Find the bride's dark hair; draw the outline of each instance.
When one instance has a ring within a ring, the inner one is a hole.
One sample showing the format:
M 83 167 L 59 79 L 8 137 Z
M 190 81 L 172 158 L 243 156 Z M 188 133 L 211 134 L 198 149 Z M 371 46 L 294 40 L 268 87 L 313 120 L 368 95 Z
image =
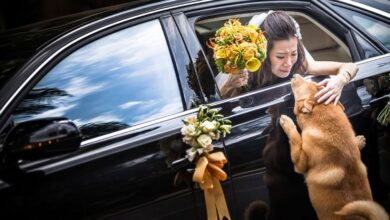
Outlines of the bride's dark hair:
M 280 11 L 276 11 L 269 14 L 262 23 L 260 27 L 268 41 L 267 50 L 267 56 L 269 52 L 270 52 L 274 45 L 274 41 L 283 40 L 287 40 L 297 36 L 297 31 L 293 20 L 286 12 Z M 262 87 L 267 86 L 275 82 L 278 78 L 272 73 L 270 60 L 268 56 L 263 63 L 259 71 L 249 75 L 253 79 L 249 79 L 249 86 L 253 89 L 257 89 Z M 304 65 L 305 57 L 304 48 L 301 40 L 297 38 L 298 43 L 297 47 L 298 57 L 296 62 L 291 69 L 291 73 L 303 73 L 306 71 Z

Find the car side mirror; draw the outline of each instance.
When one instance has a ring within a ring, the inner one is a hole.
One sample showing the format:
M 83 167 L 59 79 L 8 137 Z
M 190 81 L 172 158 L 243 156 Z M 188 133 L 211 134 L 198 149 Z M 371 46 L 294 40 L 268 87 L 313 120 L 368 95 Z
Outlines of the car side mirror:
M 4 142 L 2 154 L 2 163 L 15 163 L 19 160 L 33 160 L 45 158 L 77 150 L 80 146 L 82 138 L 80 131 L 74 123 L 65 118 L 59 117 L 55 118 L 36 119 L 20 123 L 11 129 Z

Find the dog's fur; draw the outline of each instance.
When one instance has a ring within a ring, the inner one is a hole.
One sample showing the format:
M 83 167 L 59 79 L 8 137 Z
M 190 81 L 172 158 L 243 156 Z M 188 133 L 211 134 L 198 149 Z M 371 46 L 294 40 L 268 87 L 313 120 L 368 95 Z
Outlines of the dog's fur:
M 268 220 L 316 220 L 316 214 L 311 204 L 304 178 L 301 174 L 294 172 L 294 166 L 290 156 L 290 148 L 287 137 L 279 124 L 280 114 L 293 115 L 292 102 L 284 102 L 270 107 L 267 111 L 271 118 L 271 122 L 264 132 L 269 135 L 268 136 L 262 155 L 264 162 L 266 168 L 264 178 L 268 191 L 269 199 L 269 213 Z
M 294 164 L 294 168 L 296 172 L 304 174 L 309 193 L 310 199 L 319 219 L 323 220 L 361 219 L 382 220 L 390 219 L 382 207 L 373 201 L 367 175 L 366 168 L 360 158 L 360 150 L 365 146 L 365 138 L 362 136 L 356 136 L 341 104 L 333 105 L 317 104 L 314 96 L 318 89 L 315 83 L 307 81 L 297 74 L 291 81 L 292 90 L 295 98 L 294 114 L 296 115 L 298 124 L 302 131 L 300 135 L 292 119 L 285 115 L 281 116 L 280 123 L 289 140 L 291 149 L 291 158 Z

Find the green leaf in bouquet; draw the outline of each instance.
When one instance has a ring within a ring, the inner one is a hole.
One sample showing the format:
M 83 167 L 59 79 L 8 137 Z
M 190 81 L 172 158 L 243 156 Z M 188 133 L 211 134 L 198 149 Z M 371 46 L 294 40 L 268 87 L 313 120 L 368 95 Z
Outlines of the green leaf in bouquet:
M 234 37 L 231 33 L 227 38 L 224 39 L 224 41 L 225 45 L 230 43 L 234 41 L 235 38 Z
M 213 114 L 214 113 L 218 113 L 220 111 L 217 109 L 211 109 L 210 108 L 209 113 Z
M 201 107 L 200 106 L 197 114 L 197 117 L 199 121 L 203 118 L 203 111 Z
M 237 64 L 238 66 L 238 62 L 242 59 L 242 54 L 240 51 L 236 56 L 234 60 L 234 64 Z
M 222 41 L 219 41 L 217 42 L 219 46 L 225 46 L 229 43 L 226 42 L 226 40 Z
M 231 125 L 223 125 L 219 127 L 225 131 L 225 132 L 230 133 Z
M 190 124 L 185 120 L 183 119 L 182 121 L 186 126 Z
M 223 122 L 225 124 L 232 124 L 231 120 L 227 119 L 224 119 Z
M 260 49 L 258 50 L 259 54 L 259 57 L 258 57 L 261 62 L 263 62 L 265 60 L 266 56 L 266 55 L 265 51 L 264 51 Z
M 195 100 L 192 99 L 191 102 L 191 106 L 194 107 L 198 107 L 198 105 L 195 101 Z
M 238 67 L 238 69 L 243 69 L 247 66 L 244 65 L 246 64 L 245 61 L 242 56 L 241 57 L 238 61 L 237 63 Z
M 220 119 L 224 117 L 225 116 L 221 114 L 217 114 L 216 113 L 215 118 Z
M 223 29 L 224 31 L 225 27 L 223 26 L 216 31 L 216 36 L 219 36 Z
M 387 104 L 381 111 L 378 115 L 377 118 L 377 120 L 381 125 L 386 126 L 388 125 L 390 118 L 390 100 Z

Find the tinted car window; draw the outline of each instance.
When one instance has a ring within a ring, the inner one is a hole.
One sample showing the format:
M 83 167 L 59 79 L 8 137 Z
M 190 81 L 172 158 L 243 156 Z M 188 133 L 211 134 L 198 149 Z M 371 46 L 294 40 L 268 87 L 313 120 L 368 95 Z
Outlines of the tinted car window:
M 362 37 L 355 33 L 355 37 L 361 48 L 361 54 L 362 54 L 364 58 L 368 58 L 373 57 L 380 55 L 380 52 L 379 52 L 372 46 L 362 38 Z
M 68 56 L 52 69 L 29 93 L 20 104 L 14 113 L 16 122 L 25 121 L 31 119 L 60 116 L 64 116 L 74 121 L 80 128 L 85 139 L 104 134 L 182 111 L 183 107 L 174 69 L 167 44 L 159 21 L 155 20 L 122 30 L 97 40 L 79 49 Z
M 383 45 L 389 49 L 390 49 L 390 25 L 373 18 L 362 14 L 358 12 L 346 9 L 341 7 L 337 7 L 339 11 L 343 14 L 348 17 L 358 25 L 359 25 L 370 34 L 373 36 L 382 43 L 385 44 Z

